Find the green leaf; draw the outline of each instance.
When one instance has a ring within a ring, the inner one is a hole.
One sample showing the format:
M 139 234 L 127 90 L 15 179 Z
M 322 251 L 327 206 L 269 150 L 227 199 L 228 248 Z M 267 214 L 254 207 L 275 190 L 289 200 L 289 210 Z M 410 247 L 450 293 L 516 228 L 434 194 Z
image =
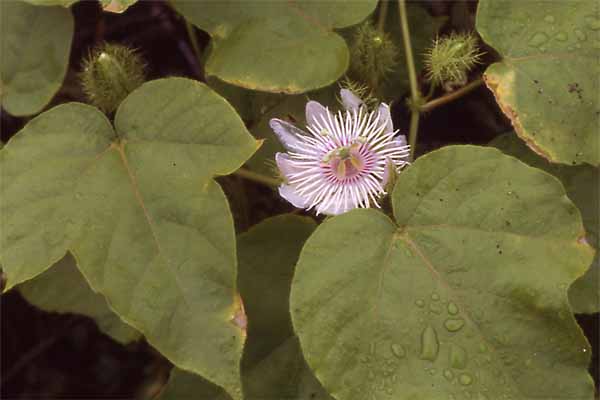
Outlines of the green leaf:
M 2 26 L 0 73 L 0 90 L 2 98 L 2 107 L 12 115 L 21 116 L 36 114 L 46 106 L 61 86 L 67 70 L 72 39 L 74 31 L 74 20 L 70 11 L 61 7 L 39 7 L 13 0 L 14 1 L 0 1 L 0 11 Z
M 197 375 L 175 368 L 171 372 L 168 383 L 156 400 L 230 400 L 231 398 L 222 390 L 217 386 Z
M 399 176 L 392 197 L 395 221 L 375 210 L 355 210 L 324 222 L 307 241 L 300 256 L 292 286 L 291 305 L 294 328 L 300 339 L 306 360 L 326 389 L 338 400 L 406 398 L 424 399 L 461 398 L 497 399 L 506 397 L 522 399 L 592 399 L 594 386 L 586 370 L 590 360 L 590 348 L 570 312 L 566 288 L 585 271 L 593 256 L 593 250 L 579 240 L 584 233 L 579 214 L 558 180 L 494 149 L 471 146 L 449 146 L 421 157 Z
M 249 89 L 293 94 L 300 93 L 326 86 L 334 82 L 346 71 L 349 60 L 348 49 L 343 39 L 333 32 L 333 28 L 340 28 L 360 22 L 372 12 L 377 2 L 373 0 L 366 0 L 359 2 L 345 2 L 293 1 L 264 3 L 254 2 L 241 3 L 237 1 L 199 2 L 177 0 L 172 3 L 177 11 L 196 26 L 208 32 L 213 37 L 213 47 L 206 64 L 206 74 L 218 76 L 223 81 Z
M 477 29 L 485 41 L 499 52 L 502 60 L 488 67 L 484 75 L 486 83 L 493 92 L 500 106 L 512 122 L 518 135 L 536 152 L 551 161 L 569 164 L 590 163 L 596 165 L 600 164 L 598 125 L 600 105 L 600 66 L 598 62 L 600 18 L 596 0 L 561 2 L 531 1 L 503 1 L 481 0 L 477 14 Z
M 11 140 L 0 153 L 0 165 L 9 184 L 2 187 L 2 215 L 8 223 L 2 231 L 2 263 L 9 273 L 9 285 L 18 283 L 10 275 L 32 277 L 47 267 L 68 248 L 74 255 L 79 267 L 94 290 L 104 295 L 121 318 L 144 334 L 148 341 L 180 368 L 196 372 L 223 387 L 237 399 L 240 394 L 239 360 L 243 343 L 243 331 L 232 322 L 240 309 L 235 287 L 236 265 L 233 224 L 226 198 L 212 176 L 232 173 L 256 150 L 256 144 L 230 105 L 203 84 L 183 78 L 170 78 L 148 82 L 130 94 L 119 107 L 115 119 L 116 133 L 98 109 L 78 104 L 60 106 L 36 118 Z
M 79 271 L 72 256 L 68 254 L 64 258 L 40 275 L 18 286 L 18 290 L 28 302 L 41 309 L 51 312 L 81 314 L 94 319 L 100 330 L 122 344 L 126 344 L 140 338 L 140 333 L 123 322 L 109 307 L 105 298 L 101 295 L 93 292 Z
M 120 14 L 126 11 L 126 10 L 137 2 L 137 0 L 100 0 L 102 6 L 104 11 L 106 11 Z
M 0 152 L 0 169 L 2 173 L 0 211 L 3 226 L 0 230 L 0 257 L 7 279 L 6 290 L 37 275 L 62 258 L 77 235 L 80 222 L 74 218 L 77 200 L 74 194 L 78 182 L 98 157 L 106 152 L 114 135 L 110 122 L 96 108 L 82 104 L 70 103 L 56 107 L 32 119 L 17 135 L 13 136 Z
M 56 6 L 69 7 L 75 3 L 79 1 L 80 0 L 22 0 L 33 5 L 40 6 Z
M 238 281 L 249 323 L 247 340 L 242 365 L 245 398 L 249 400 L 274 399 L 330 399 L 304 361 L 298 341 L 293 332 L 289 311 L 289 294 L 294 268 L 303 244 L 313 231 L 316 225 L 312 219 L 290 215 L 282 215 L 265 220 L 239 237 L 239 274 Z
M 596 255 L 592 264 L 584 276 L 575 281 L 569 290 L 569 299 L 574 313 L 594 313 L 600 311 L 600 263 L 597 250 L 600 249 L 600 239 L 598 221 L 600 221 L 600 212 L 598 208 L 600 189 L 600 172 L 598 168 L 589 165 L 571 166 L 550 163 L 532 151 L 514 134 L 505 134 L 495 139 L 490 145 L 498 148 L 507 154 L 511 155 L 532 166 L 543 170 L 557 177 L 563 184 L 569 197 L 580 210 L 584 226 L 586 230 L 586 239 L 596 250 Z

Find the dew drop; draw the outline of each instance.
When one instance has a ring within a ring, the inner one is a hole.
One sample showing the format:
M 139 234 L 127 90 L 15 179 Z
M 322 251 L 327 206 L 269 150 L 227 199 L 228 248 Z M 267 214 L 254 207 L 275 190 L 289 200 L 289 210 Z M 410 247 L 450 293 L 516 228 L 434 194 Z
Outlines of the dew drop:
M 536 32 L 530 39 L 528 43 L 530 45 L 529 46 L 538 48 L 539 47 L 548 41 L 548 36 L 544 33 L 540 32 Z
M 454 376 L 453 372 L 449 369 L 445 369 L 443 372 L 443 375 L 446 380 L 451 381 L 453 380 Z
M 465 373 L 466 374 L 461 374 L 459 377 L 459 381 L 461 385 L 466 386 L 470 385 L 471 384 L 473 380 L 471 376 Z
M 442 307 L 437 303 L 430 303 L 429 308 L 430 311 L 435 314 L 439 314 L 438 315 L 442 313 Z
M 487 352 L 487 345 L 485 343 L 481 342 L 479 345 L 479 350 L 482 354 L 483 353 Z
M 450 315 L 454 315 L 458 314 L 459 310 L 455 303 L 451 302 L 450 302 L 447 307 L 447 310 Z
M 600 18 L 598 18 L 594 16 L 586 16 L 585 18 L 585 22 L 587 27 L 593 30 L 600 30 Z
M 565 42 L 564 41 L 568 40 L 568 35 L 564 32 L 559 32 L 555 37 L 556 40 Z
M 458 369 L 462 369 L 466 368 L 468 361 L 468 356 L 466 350 L 458 345 L 452 344 L 450 348 L 449 355 L 449 362 L 451 367 Z
M 440 297 L 437 293 L 432 293 L 431 295 L 431 299 L 435 301 L 437 301 L 441 298 Z
M 460 318 L 448 318 L 444 323 L 445 328 L 450 332 L 454 332 L 458 331 L 463 327 L 465 322 L 464 319 Z
M 581 41 L 585 41 L 587 38 L 587 37 L 586 33 L 581 30 L 577 29 L 574 32 L 577 39 Z
M 424 307 L 425 303 L 423 300 L 419 299 L 420 300 L 416 300 L 415 303 L 416 306 L 421 308 Z
M 433 376 L 434 375 L 438 372 L 437 371 L 435 368 L 433 368 L 429 370 L 429 374 Z
M 391 346 L 391 350 L 394 355 L 395 356 L 400 359 L 404 358 L 406 356 L 406 352 L 403 346 L 399 344 L 393 343 Z
M 544 21 L 546 21 L 548 23 L 554 23 L 555 21 L 555 20 L 554 16 L 550 15 L 548 15 L 544 17 Z
M 428 325 L 423 331 L 421 337 L 421 353 L 420 358 L 424 360 L 434 361 L 437 357 L 439 350 L 439 344 L 436 331 L 432 326 Z

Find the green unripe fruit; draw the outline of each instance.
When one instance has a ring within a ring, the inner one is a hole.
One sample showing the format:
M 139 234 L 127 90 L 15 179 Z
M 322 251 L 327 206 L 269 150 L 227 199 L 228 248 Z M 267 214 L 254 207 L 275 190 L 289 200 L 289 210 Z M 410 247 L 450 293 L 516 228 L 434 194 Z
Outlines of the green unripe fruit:
M 90 103 L 107 113 L 113 112 L 127 95 L 145 82 L 145 63 L 136 51 L 125 46 L 105 43 L 94 49 L 84 61 L 80 78 L 83 90 Z

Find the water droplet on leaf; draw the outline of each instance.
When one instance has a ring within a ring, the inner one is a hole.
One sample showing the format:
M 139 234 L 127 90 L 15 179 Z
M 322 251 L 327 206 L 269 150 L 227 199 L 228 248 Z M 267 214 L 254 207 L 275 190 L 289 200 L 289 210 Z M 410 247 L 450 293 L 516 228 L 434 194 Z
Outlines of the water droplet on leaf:
M 548 36 L 544 33 L 540 32 L 536 32 L 530 39 L 528 43 L 530 45 L 529 46 L 538 48 L 539 47 L 548 41 Z
M 455 303 L 451 302 L 450 302 L 447 307 L 447 310 L 450 315 L 454 315 L 458 314 L 459 310 Z
M 560 41 L 564 41 L 568 40 L 568 35 L 564 32 L 559 32 L 555 37 L 556 40 Z
M 445 328 L 450 332 L 454 332 L 458 331 L 463 327 L 465 322 L 464 319 L 460 318 L 448 318 L 444 323 Z
M 446 380 L 451 381 L 453 380 L 454 376 L 453 372 L 449 369 L 445 369 L 443 372 L 443 375 Z
M 434 361 L 437 357 L 439 350 L 439 344 L 437 336 L 437 333 L 434 328 L 429 325 L 423 331 L 421 337 L 421 354 L 420 358 L 424 360 Z
M 459 381 L 461 385 L 466 386 L 470 385 L 471 384 L 473 380 L 471 376 L 467 374 L 461 374 L 459 377 Z
M 593 16 L 589 15 L 591 16 L 586 16 L 585 19 L 586 26 L 590 29 L 595 30 L 600 30 L 600 18 Z
M 406 352 L 403 346 L 395 343 L 391 345 L 391 350 L 394 355 L 395 356 L 400 359 L 404 358 L 406 354 Z
M 587 37 L 586 33 L 581 30 L 577 29 L 574 32 L 577 39 L 581 41 L 585 41 L 587 38 Z
M 466 368 L 468 361 L 468 356 L 466 350 L 458 345 L 452 344 L 450 348 L 449 357 L 449 362 L 452 367 L 458 369 L 462 369 Z

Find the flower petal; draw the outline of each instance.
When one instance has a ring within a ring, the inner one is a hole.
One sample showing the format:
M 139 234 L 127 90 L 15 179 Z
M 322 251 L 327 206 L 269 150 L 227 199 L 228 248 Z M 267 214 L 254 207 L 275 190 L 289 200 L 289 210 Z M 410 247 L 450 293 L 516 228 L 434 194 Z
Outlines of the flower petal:
M 304 209 L 308 206 L 308 200 L 301 196 L 297 194 L 294 188 L 290 185 L 282 184 L 284 185 L 279 186 L 279 194 L 286 200 L 296 207 Z
M 283 176 L 287 178 L 290 174 L 294 173 L 299 172 L 298 168 L 293 165 L 289 157 L 286 153 L 282 153 L 278 152 L 275 156 L 276 163 L 279 170 Z
M 307 135 L 304 131 L 285 121 L 278 119 L 274 118 L 269 121 L 270 126 L 286 149 L 291 150 L 301 150 L 302 148 L 300 145 L 301 141 L 300 136 L 305 136 Z
M 358 97 L 351 91 L 347 89 L 341 89 L 340 94 L 341 100 L 345 108 L 350 111 L 357 109 L 362 105 L 363 105 L 363 101 Z
M 378 112 L 379 112 L 379 120 L 380 124 L 385 124 L 386 126 L 384 133 L 388 133 L 393 131 L 393 124 L 391 116 L 389 107 L 387 104 L 383 103 L 381 104 L 380 104 Z
M 322 117 L 327 118 L 329 111 L 323 106 L 319 103 L 311 100 L 306 105 L 305 111 L 306 115 L 306 121 L 307 125 L 315 125 L 315 120 L 322 124 Z
M 402 146 L 406 146 L 407 144 L 407 140 L 405 135 L 397 135 L 394 140 L 394 142 L 397 142 L 397 145 Z

